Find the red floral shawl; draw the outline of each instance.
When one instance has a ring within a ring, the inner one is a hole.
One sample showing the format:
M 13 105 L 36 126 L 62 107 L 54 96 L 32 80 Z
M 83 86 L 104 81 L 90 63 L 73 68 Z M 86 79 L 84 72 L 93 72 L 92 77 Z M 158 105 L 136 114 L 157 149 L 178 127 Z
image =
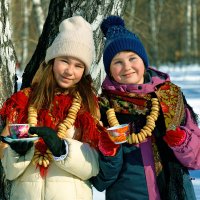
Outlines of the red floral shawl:
M 28 115 L 28 109 L 29 97 L 31 92 L 31 88 L 26 88 L 14 94 L 5 102 L 0 110 L 0 115 L 2 120 L 7 121 L 7 123 L 27 123 Z M 58 124 L 63 121 L 66 117 L 69 109 L 71 105 L 73 98 L 72 96 L 66 94 L 60 93 L 55 96 L 49 110 L 45 109 L 41 109 L 38 113 L 38 122 L 37 126 L 46 126 L 51 128 L 57 131 Z M 98 136 L 98 130 L 96 126 L 96 122 L 89 112 L 81 108 L 78 113 L 77 118 L 74 124 L 76 128 L 80 128 L 82 131 L 82 137 L 78 140 L 89 143 L 93 147 L 97 148 Z

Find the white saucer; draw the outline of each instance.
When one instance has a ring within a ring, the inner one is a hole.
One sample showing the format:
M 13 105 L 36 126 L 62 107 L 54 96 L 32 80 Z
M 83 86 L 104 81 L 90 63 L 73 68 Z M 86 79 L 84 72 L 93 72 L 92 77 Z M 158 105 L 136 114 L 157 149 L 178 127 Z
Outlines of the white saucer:
M 35 137 L 23 138 L 17 139 L 13 139 L 9 137 L 4 137 L 4 140 L 8 142 L 12 142 L 23 141 L 34 141 L 38 139 L 39 139 L 39 137 Z

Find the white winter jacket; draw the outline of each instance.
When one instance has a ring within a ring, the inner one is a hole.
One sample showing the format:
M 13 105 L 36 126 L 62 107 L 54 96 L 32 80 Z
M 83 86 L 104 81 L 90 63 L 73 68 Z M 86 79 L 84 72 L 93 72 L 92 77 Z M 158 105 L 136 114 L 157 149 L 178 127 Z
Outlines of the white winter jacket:
M 13 200 L 92 200 L 92 191 L 91 186 L 88 179 L 98 174 L 99 169 L 98 162 L 98 155 L 95 149 L 91 148 L 87 143 L 83 143 L 76 140 L 70 139 L 65 139 L 69 145 L 69 149 L 68 156 L 64 160 L 60 161 L 52 161 L 48 169 L 47 175 L 44 179 L 40 176 L 39 169 L 34 166 L 31 161 L 33 157 L 34 153 L 34 146 L 27 152 L 25 156 L 20 156 L 8 146 L 4 151 L 4 155 L 2 159 L 2 164 L 5 171 L 6 177 L 9 180 L 13 180 L 10 199 Z

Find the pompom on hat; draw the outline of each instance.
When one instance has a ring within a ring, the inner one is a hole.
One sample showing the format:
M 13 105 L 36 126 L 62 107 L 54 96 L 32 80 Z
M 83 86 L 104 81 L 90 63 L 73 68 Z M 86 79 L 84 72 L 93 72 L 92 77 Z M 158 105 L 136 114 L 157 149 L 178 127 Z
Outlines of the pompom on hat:
M 91 65 L 95 56 L 95 49 L 93 37 L 93 32 L 92 27 L 83 17 L 79 16 L 76 16 L 69 18 L 62 21 L 59 27 L 59 32 L 57 36 L 54 40 L 50 47 L 47 49 L 46 53 L 45 62 L 48 63 L 48 61 L 57 57 L 64 56 L 71 56 L 80 60 L 86 65 L 86 74 L 88 74 Z
M 136 35 L 125 28 L 125 24 L 123 19 L 118 16 L 110 16 L 103 20 L 103 21 L 101 25 L 101 29 L 103 33 L 106 38 L 103 55 L 103 60 L 106 73 L 109 74 L 110 65 L 113 58 L 116 54 L 122 51 L 132 51 L 136 53 L 143 61 L 146 68 L 148 68 L 148 58 L 144 47 L 140 40 Z

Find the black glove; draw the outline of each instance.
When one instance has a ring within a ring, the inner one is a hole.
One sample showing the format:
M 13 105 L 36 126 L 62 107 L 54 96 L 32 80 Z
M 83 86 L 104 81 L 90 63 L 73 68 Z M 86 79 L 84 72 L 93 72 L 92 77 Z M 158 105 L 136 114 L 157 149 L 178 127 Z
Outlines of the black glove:
M 14 151 L 22 156 L 24 156 L 29 149 L 33 146 L 33 141 L 27 141 L 22 139 L 14 140 L 12 138 L 1 136 L 1 141 L 10 145 L 10 146 Z
M 47 146 L 54 156 L 59 157 L 62 155 L 66 154 L 66 146 L 63 140 L 60 139 L 57 135 L 56 131 L 48 127 L 32 127 L 29 129 L 29 133 L 32 134 L 36 134 L 43 139 Z

